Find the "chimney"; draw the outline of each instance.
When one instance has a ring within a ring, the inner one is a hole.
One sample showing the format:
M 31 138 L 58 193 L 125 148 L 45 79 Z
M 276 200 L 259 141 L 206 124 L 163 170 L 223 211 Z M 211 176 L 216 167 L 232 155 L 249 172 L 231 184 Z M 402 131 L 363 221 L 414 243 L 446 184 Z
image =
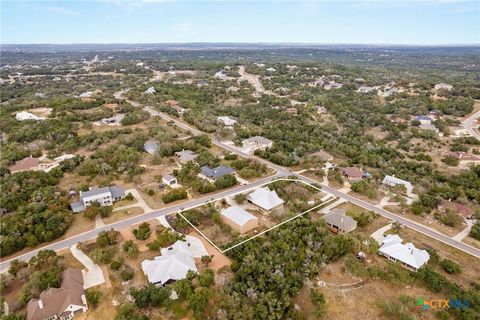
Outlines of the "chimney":
M 340 221 L 340 223 L 342 223 L 343 225 L 344 220 L 343 216 Z
M 43 309 L 43 304 L 42 300 L 38 300 L 38 304 L 40 309 Z

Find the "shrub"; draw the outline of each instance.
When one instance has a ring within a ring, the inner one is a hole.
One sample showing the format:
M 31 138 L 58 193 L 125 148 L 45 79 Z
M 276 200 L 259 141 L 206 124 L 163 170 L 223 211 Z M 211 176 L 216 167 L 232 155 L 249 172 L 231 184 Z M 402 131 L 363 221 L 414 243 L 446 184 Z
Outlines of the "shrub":
M 112 229 L 109 231 L 104 231 L 100 232 L 97 238 L 96 243 L 102 247 L 111 246 L 117 243 L 118 242 L 118 238 L 119 232 Z
M 99 302 L 101 297 L 102 297 L 102 293 L 99 291 L 91 289 L 90 289 L 85 292 L 85 295 L 89 306 L 90 306 L 94 308 L 98 305 Z
M 121 268 L 122 264 L 122 262 L 117 260 L 112 260 L 110 264 L 110 268 L 113 270 L 119 270 Z
M 461 270 L 460 266 L 456 263 L 450 260 L 446 259 L 443 259 L 440 264 L 445 271 L 450 274 L 455 274 L 461 272 Z
M 224 189 L 233 186 L 237 183 L 237 180 L 235 176 L 230 174 L 229 174 L 218 178 L 215 182 L 215 185 L 216 189 Z
M 134 240 L 126 240 L 122 247 L 124 253 L 126 253 L 128 257 L 134 258 L 138 256 L 139 252 L 138 246 L 132 241 Z
M 199 284 L 203 287 L 209 287 L 213 284 L 215 275 L 213 270 L 211 269 L 206 269 L 205 271 L 198 276 Z
M 128 267 L 121 271 L 121 273 L 120 276 L 123 282 L 124 281 L 128 281 L 132 279 L 133 279 L 134 275 L 134 270 L 132 268 Z
M 226 154 L 224 157 L 225 160 L 237 160 L 238 156 L 238 155 L 234 153 L 229 153 L 231 154 Z
M 188 195 L 187 191 L 183 188 L 178 188 L 170 191 L 166 194 L 162 196 L 162 200 L 165 204 L 168 203 L 179 200 L 184 199 L 185 199 L 189 196 Z
M 136 239 L 142 241 L 147 239 L 150 237 L 151 233 L 150 225 L 146 222 L 143 222 L 143 223 L 139 225 L 140 226 L 132 231 Z
M 235 194 L 234 199 L 237 204 L 241 204 L 245 203 L 245 202 L 247 199 L 247 195 L 243 194 L 244 193 L 240 193 L 236 195 Z

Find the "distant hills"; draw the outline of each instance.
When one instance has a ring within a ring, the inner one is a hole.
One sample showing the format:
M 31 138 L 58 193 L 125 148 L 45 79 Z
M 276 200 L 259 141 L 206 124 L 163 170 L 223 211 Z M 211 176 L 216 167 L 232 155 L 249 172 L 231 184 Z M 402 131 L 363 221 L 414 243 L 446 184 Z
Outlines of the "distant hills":
M 157 50 L 247 50 L 284 49 L 316 49 L 349 50 L 363 50 L 422 49 L 449 49 L 465 51 L 466 50 L 472 50 L 477 53 L 480 49 L 480 45 L 440 45 L 436 46 L 428 45 L 423 46 L 419 45 L 388 45 L 380 44 L 376 45 L 360 44 L 318 44 L 296 43 L 200 43 L 162 43 L 114 44 L 0 44 L 0 50 L 6 52 L 54 52 L 77 51 L 134 51 Z

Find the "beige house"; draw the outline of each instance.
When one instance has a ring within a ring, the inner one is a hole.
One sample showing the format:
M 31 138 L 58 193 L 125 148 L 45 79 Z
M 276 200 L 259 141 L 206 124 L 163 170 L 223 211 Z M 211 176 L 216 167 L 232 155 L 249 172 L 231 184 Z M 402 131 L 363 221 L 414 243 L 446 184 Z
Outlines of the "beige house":
M 38 299 L 31 299 L 27 306 L 27 320 L 52 320 L 57 319 L 66 320 L 72 319 L 78 314 L 86 312 L 88 308 L 83 286 L 83 276 L 81 270 L 73 268 L 68 268 L 62 272 L 62 282 L 60 288 L 51 288 L 41 293 Z
M 331 231 L 336 234 L 341 233 L 347 233 L 351 232 L 356 229 L 357 225 L 357 221 L 350 216 L 346 215 L 345 210 L 341 209 L 333 209 L 330 213 L 326 214 L 324 218 Z
M 258 218 L 237 206 L 232 206 L 222 211 L 221 214 L 222 221 L 233 229 L 241 234 L 243 234 L 249 231 L 258 227 Z

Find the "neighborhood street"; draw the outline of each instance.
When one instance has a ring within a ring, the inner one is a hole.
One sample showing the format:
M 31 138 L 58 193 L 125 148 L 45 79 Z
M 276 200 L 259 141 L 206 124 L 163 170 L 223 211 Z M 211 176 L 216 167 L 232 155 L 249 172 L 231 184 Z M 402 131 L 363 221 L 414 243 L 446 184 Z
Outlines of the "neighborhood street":
M 480 118 L 480 110 L 465 120 L 464 124 L 465 128 L 469 134 L 473 137 L 475 137 L 480 140 L 480 135 L 479 131 L 474 129 L 475 127 L 475 120 Z
M 295 176 L 299 179 L 305 182 L 321 185 L 324 191 L 351 203 L 363 208 L 374 212 L 387 218 L 400 223 L 409 228 L 476 257 L 480 258 L 480 250 L 442 234 L 435 230 L 426 226 L 385 210 L 346 193 L 332 188 L 313 179 L 291 171 L 281 166 L 273 164 L 268 161 L 246 153 L 231 145 L 226 144 L 213 137 L 212 143 L 222 148 L 246 158 L 253 158 L 275 170 L 275 174 L 252 183 L 200 198 L 186 201 L 170 206 L 100 227 L 38 248 L 26 253 L 7 260 L 3 260 L 0 264 L 0 273 L 8 270 L 11 261 L 15 259 L 28 260 L 35 255 L 41 250 L 48 249 L 56 251 L 73 246 L 80 242 L 83 242 L 95 238 L 101 231 L 113 229 L 123 229 L 142 222 L 183 210 L 193 208 L 199 206 L 208 201 L 220 199 L 224 197 L 230 196 L 267 184 L 277 178 L 289 176 Z M 199 135 L 204 133 L 182 122 L 177 119 L 158 111 L 151 107 L 146 106 L 144 109 L 154 116 L 159 116 L 168 121 L 173 121 L 179 127 L 190 132 L 194 135 Z M 480 111 L 465 121 L 465 126 L 467 129 L 467 121 L 472 131 L 473 118 L 480 117 Z M 128 101 L 136 106 L 140 106 L 138 102 Z M 123 98 L 120 93 L 115 97 Z M 480 135 L 474 134 L 480 138 Z
M 102 231 L 113 229 L 117 230 L 127 228 L 133 225 L 159 217 L 183 210 L 185 210 L 199 206 L 208 201 L 220 199 L 229 196 L 244 192 L 250 189 L 255 188 L 269 183 L 273 180 L 283 175 L 277 173 L 277 174 L 262 179 L 247 185 L 243 185 L 238 187 L 221 192 L 209 195 L 201 198 L 188 200 L 171 206 L 133 217 L 97 228 L 71 237 L 70 238 L 58 241 L 52 243 L 38 248 L 23 254 L 7 260 L 2 260 L 0 264 L 0 273 L 8 270 L 11 260 L 18 259 L 26 261 L 37 254 L 39 251 L 47 249 L 57 251 L 74 246 L 78 243 L 86 241 L 95 238 Z

